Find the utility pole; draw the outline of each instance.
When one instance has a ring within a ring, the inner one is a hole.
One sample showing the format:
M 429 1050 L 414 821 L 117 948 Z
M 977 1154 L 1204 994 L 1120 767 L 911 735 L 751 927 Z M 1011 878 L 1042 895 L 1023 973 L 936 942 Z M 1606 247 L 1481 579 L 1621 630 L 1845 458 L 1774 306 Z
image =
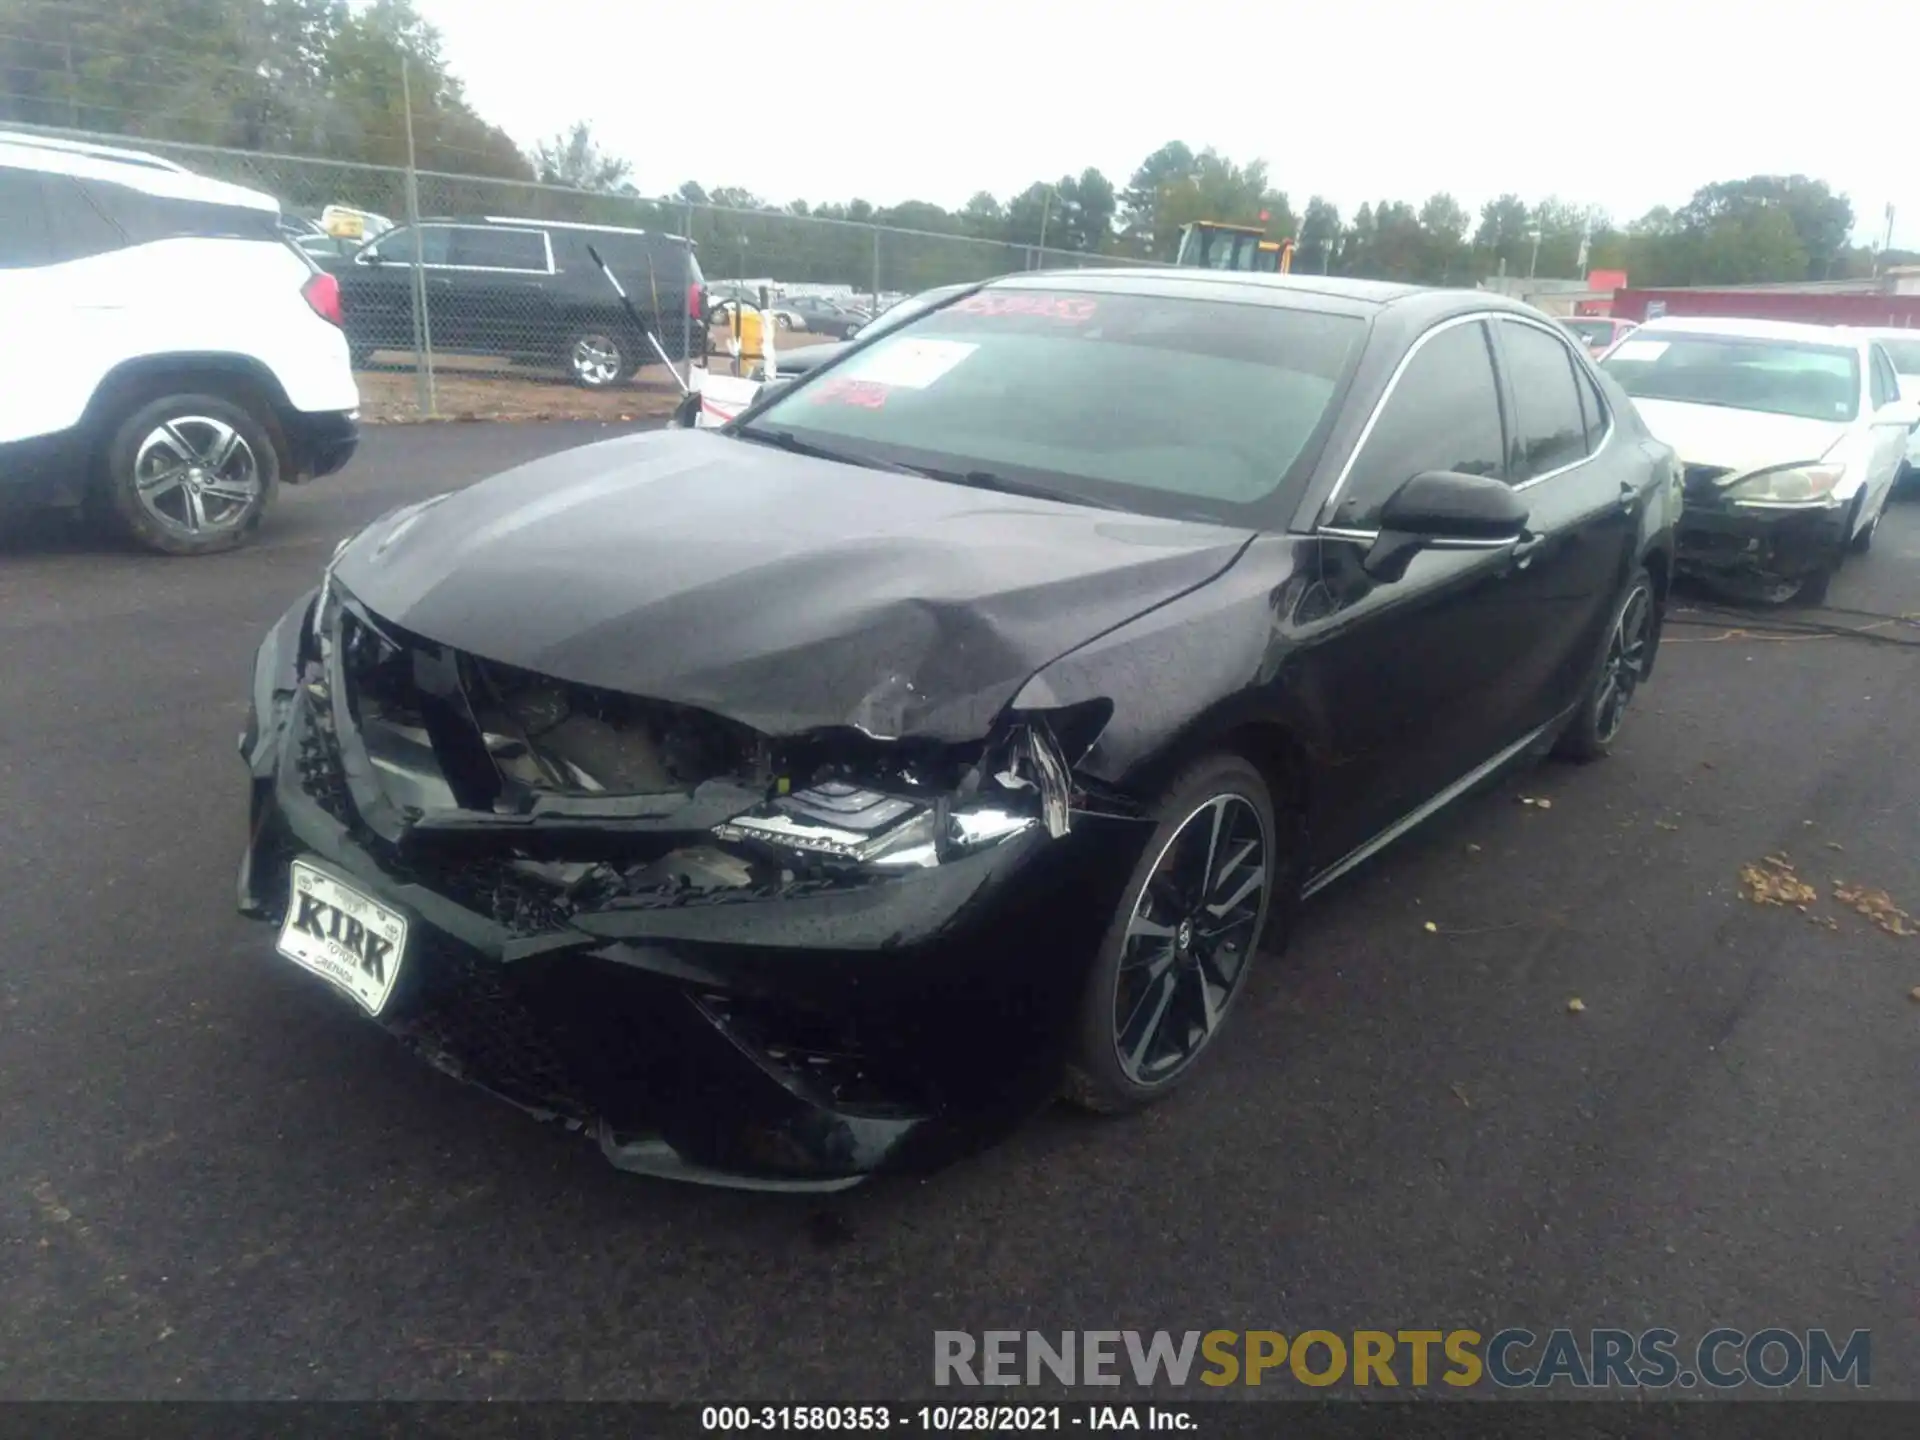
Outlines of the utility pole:
M 1531 232 L 1532 248 L 1528 276 L 1529 281 L 1536 279 L 1537 265 L 1542 235 L 1541 230 L 1537 227 Z
M 1043 200 L 1043 213 L 1039 233 L 1037 268 L 1045 269 L 1045 243 L 1050 214 L 1051 201 L 1054 196 L 1054 188 L 1049 186 Z
M 422 414 L 430 418 L 436 414 L 436 397 L 432 369 L 432 344 L 424 269 L 423 239 L 420 222 L 416 159 L 410 96 L 409 63 L 403 56 L 401 71 L 407 159 L 406 196 L 409 223 L 412 231 L 414 258 L 412 284 L 415 317 L 417 402 Z

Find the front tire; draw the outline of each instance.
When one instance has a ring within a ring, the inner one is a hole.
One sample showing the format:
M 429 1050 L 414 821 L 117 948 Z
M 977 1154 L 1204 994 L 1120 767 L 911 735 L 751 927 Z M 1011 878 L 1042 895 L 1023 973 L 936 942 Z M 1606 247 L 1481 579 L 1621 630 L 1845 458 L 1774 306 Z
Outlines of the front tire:
M 1223 1026 L 1244 985 L 1276 899 L 1276 882 L 1294 873 L 1279 855 L 1280 836 L 1270 792 L 1259 770 L 1241 756 L 1222 753 L 1190 765 L 1172 782 L 1153 809 L 1158 820 L 1088 974 L 1064 1085 L 1065 1099 L 1085 1110 L 1108 1114 L 1135 1110 L 1157 1101 L 1180 1084 Z
M 1653 656 L 1656 594 L 1650 574 L 1643 567 L 1636 570 L 1614 612 L 1601 665 L 1573 717 L 1555 745 L 1555 754 L 1584 763 L 1606 756 L 1623 726 L 1627 707 Z
M 1882 504 L 1851 538 L 1849 548 L 1854 555 L 1864 555 L 1870 552 L 1879 525 L 1884 514 L 1885 503 Z
M 234 549 L 253 537 L 277 490 L 283 466 L 272 418 L 237 400 L 206 393 L 186 393 L 155 398 L 134 409 L 112 429 L 95 477 L 94 508 L 113 530 L 145 548 L 168 555 L 193 556 Z
M 575 384 L 586 390 L 603 390 L 611 388 L 632 373 L 636 367 L 636 358 L 625 343 L 608 328 L 586 327 L 571 333 L 565 346 L 564 361 L 569 375 Z

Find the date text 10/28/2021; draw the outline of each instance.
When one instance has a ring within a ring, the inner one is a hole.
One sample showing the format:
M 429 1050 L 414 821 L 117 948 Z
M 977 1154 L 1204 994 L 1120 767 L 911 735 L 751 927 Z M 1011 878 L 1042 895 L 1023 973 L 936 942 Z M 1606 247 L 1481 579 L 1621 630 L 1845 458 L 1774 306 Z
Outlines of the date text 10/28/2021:
M 783 1404 L 770 1406 L 711 1406 L 701 1409 L 702 1430 L 718 1432 L 788 1431 L 875 1432 L 895 1430 L 946 1433 L 1090 1430 L 1192 1431 L 1199 1427 L 1195 1417 L 1187 1410 L 1144 1405 L 892 1405 L 852 1406 Z

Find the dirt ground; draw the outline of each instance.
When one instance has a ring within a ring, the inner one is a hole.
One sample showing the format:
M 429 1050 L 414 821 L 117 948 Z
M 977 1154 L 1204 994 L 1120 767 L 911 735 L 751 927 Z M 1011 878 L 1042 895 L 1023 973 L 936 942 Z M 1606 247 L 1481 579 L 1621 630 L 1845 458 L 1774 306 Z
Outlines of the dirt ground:
M 556 370 L 533 366 L 516 366 L 493 357 L 450 355 L 434 357 L 432 413 L 421 408 L 419 379 L 409 352 L 377 352 L 371 364 L 357 372 L 363 421 L 370 424 L 418 423 L 423 421 L 566 420 L 627 421 L 668 416 L 682 393 L 665 365 L 644 366 L 630 381 L 606 391 L 591 392 L 577 387 Z M 716 330 L 709 365 L 715 373 L 730 373 L 722 335 Z M 781 335 L 782 348 L 800 348 L 827 340 L 823 335 Z

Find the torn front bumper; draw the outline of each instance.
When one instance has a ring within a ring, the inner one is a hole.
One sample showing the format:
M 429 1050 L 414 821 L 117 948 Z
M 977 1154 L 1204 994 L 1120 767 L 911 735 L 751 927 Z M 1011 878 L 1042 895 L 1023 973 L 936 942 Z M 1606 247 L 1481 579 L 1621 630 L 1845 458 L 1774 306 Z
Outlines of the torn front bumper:
M 1709 580 L 1772 583 L 1794 583 L 1835 567 L 1844 553 L 1848 510 L 1845 505 L 1810 509 L 1772 509 L 1700 500 L 1690 492 L 1683 508 L 1676 540 L 1676 567 L 1680 572 Z
M 441 1069 L 596 1137 L 610 1161 L 629 1170 L 714 1183 L 785 1189 L 836 1189 L 878 1170 L 928 1168 L 993 1138 L 1052 1094 L 1061 1042 L 1090 958 L 1144 836 L 1137 822 L 1075 814 L 1071 832 L 1057 840 L 1039 825 L 992 849 L 850 887 L 676 905 L 579 909 L 560 888 L 527 876 L 495 837 L 389 843 L 359 816 L 342 752 L 357 742 L 303 686 L 304 601 L 269 634 L 258 655 L 243 753 L 252 773 L 251 831 L 238 882 L 241 912 L 278 925 L 287 911 L 291 862 L 314 861 L 410 921 L 397 983 L 377 1022 Z

